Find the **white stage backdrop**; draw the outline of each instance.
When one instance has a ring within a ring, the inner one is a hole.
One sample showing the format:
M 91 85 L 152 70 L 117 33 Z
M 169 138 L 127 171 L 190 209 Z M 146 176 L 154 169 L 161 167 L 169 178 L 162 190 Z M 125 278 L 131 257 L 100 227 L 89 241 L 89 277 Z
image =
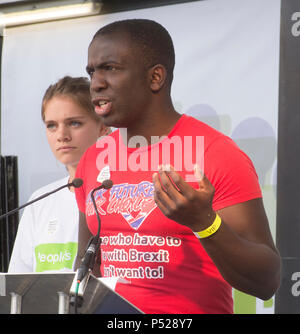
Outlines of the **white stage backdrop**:
M 172 93 L 174 103 L 178 111 L 194 115 L 233 138 L 252 159 L 256 167 L 264 195 L 264 199 L 273 234 L 275 238 L 276 188 L 276 167 L 279 61 L 280 0 L 206 0 L 133 11 L 123 12 L 88 18 L 33 25 L 5 30 L 2 65 L 2 94 L 1 151 L 3 155 L 17 155 L 19 159 L 19 176 L 20 204 L 24 203 L 35 189 L 66 174 L 64 168 L 56 162 L 48 146 L 40 114 L 41 99 L 46 88 L 52 83 L 65 75 L 86 75 L 85 70 L 88 45 L 94 33 L 102 26 L 113 21 L 126 18 L 148 18 L 156 20 L 165 26 L 173 37 L 176 53 L 175 76 Z M 235 292 L 236 312 L 264 313 L 273 312 L 273 300 L 266 303 Z

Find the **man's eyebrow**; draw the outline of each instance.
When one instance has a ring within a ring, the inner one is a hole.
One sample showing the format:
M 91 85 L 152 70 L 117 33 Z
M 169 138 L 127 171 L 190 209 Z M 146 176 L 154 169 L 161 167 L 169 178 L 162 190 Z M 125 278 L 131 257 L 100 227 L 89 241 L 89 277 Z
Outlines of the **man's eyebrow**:
M 86 71 L 88 72 L 95 69 L 101 69 L 108 65 L 118 65 L 119 63 L 119 62 L 112 60 L 107 60 L 95 65 L 96 66 L 91 66 L 87 65 L 86 67 Z

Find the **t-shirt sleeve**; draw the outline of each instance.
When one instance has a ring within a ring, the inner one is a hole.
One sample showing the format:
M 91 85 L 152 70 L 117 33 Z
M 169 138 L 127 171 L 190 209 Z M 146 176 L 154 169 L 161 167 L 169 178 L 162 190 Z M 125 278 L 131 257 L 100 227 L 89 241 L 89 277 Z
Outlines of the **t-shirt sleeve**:
M 208 146 L 205 152 L 204 167 L 205 174 L 215 188 L 215 192 L 213 202 L 213 206 L 214 210 L 219 210 L 225 207 L 244 202 L 256 198 L 261 198 L 262 195 L 257 174 L 254 165 L 250 159 L 236 144 L 232 139 L 226 136 L 221 136 Z
M 85 166 L 87 151 L 81 158 L 77 167 L 75 177 L 83 180 L 83 185 L 80 187 L 75 189 L 75 195 L 77 203 L 78 208 L 80 212 L 85 213 L 85 197 L 86 199 L 85 192 L 85 172 L 84 174 L 85 168 Z

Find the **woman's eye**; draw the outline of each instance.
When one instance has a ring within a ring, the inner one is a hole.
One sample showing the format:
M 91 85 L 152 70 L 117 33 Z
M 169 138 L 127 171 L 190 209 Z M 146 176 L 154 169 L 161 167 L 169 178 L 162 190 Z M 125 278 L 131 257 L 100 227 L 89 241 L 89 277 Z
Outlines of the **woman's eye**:
M 70 124 L 70 126 L 75 127 L 79 127 L 82 123 L 78 121 L 71 121 Z
M 55 128 L 55 124 L 53 123 L 48 123 L 46 126 L 47 129 L 49 130 L 53 130 Z

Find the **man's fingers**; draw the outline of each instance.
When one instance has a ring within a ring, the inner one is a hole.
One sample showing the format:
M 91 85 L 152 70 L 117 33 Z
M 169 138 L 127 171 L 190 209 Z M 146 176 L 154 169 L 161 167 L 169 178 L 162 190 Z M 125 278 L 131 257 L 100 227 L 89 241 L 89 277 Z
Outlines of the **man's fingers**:
M 207 178 L 203 171 L 200 168 L 197 164 L 195 165 L 194 166 L 194 174 L 197 181 L 199 185 L 199 189 L 202 190 L 206 190 L 208 191 L 212 189 L 213 187 L 209 180 Z
M 187 182 L 185 182 L 183 178 L 174 170 L 173 166 L 169 165 L 164 165 L 159 167 L 159 171 L 162 183 L 163 186 L 170 197 L 172 200 L 176 201 L 182 197 L 180 196 L 188 197 L 188 196 L 193 189 Z
M 160 175 L 158 173 L 154 173 L 153 176 L 153 182 L 155 191 L 154 194 L 154 199 L 156 203 L 161 210 L 165 215 L 168 215 L 169 211 L 169 208 L 172 204 L 168 194 L 164 188 L 163 190 L 163 187 L 161 183 Z
M 203 177 L 205 176 L 203 171 L 200 168 L 198 164 L 195 164 L 194 167 L 194 173 L 195 177 L 198 182 L 198 183 L 202 181 Z
M 199 174 L 199 170 L 196 170 L 195 174 L 199 182 L 199 189 L 194 189 L 191 185 L 186 182 L 180 174 L 176 172 L 172 166 L 167 165 L 158 167 L 158 173 L 153 173 L 154 195 L 154 199 L 157 205 L 165 216 L 179 222 L 182 221 L 185 226 L 186 217 L 195 216 L 199 216 L 199 212 L 211 205 L 214 192 L 214 188 L 207 178 L 205 177 L 204 173 Z
M 169 165 L 163 165 L 158 167 L 158 173 L 156 173 L 154 188 L 157 195 L 156 198 L 160 200 L 163 205 L 168 208 L 169 206 L 170 208 L 175 204 L 180 205 L 187 200 L 195 200 L 196 197 L 202 194 L 206 196 L 210 194 L 213 196 L 214 192 L 214 188 L 203 172 L 201 171 L 197 165 L 195 165 L 194 172 L 196 179 L 198 182 L 199 188 L 195 189 L 184 180 L 181 175 L 174 170 L 173 166 Z

